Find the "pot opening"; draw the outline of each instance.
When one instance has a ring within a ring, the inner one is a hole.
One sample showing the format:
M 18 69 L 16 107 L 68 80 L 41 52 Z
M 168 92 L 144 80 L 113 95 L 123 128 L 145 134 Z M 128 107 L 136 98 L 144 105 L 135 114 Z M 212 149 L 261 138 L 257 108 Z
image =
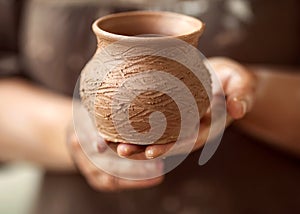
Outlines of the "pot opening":
M 153 12 L 141 11 L 139 12 L 128 12 L 110 15 L 101 18 L 96 22 L 94 26 L 94 31 L 98 34 L 101 30 L 100 34 L 107 33 L 112 37 L 117 35 L 134 37 L 132 36 L 146 37 L 158 35 L 167 36 L 172 36 L 176 37 L 191 34 L 200 30 L 203 26 L 202 22 L 198 19 L 183 15 L 174 13 L 166 12 Z

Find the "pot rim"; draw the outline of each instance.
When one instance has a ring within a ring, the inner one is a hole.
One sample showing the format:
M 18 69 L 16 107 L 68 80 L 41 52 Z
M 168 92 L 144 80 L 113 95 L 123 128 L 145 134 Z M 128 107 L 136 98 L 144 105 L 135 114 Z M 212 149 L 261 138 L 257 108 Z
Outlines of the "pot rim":
M 123 39 L 130 40 L 158 40 L 172 38 L 182 39 L 185 38 L 195 35 L 197 35 L 201 36 L 205 28 L 205 23 L 198 19 L 190 16 L 178 13 L 171 12 L 165 11 L 130 11 L 128 12 L 124 12 L 111 14 L 104 16 L 100 18 L 95 21 L 94 22 L 92 26 L 93 32 L 98 36 L 109 38 L 109 39 L 118 41 Z M 176 35 L 168 35 L 157 37 L 147 37 L 131 36 L 118 34 L 106 31 L 106 30 L 100 28 L 99 25 L 100 23 L 108 20 L 111 19 L 123 17 L 127 17 L 128 16 L 160 16 L 180 18 L 182 20 L 192 23 L 196 26 L 192 31 L 188 31 L 185 33 L 180 34 Z

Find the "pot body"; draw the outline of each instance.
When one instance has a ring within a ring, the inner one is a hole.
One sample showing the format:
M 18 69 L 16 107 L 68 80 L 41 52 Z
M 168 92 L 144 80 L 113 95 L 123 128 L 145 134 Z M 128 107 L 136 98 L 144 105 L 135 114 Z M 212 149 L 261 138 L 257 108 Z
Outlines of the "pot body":
M 192 47 L 197 47 L 199 39 L 204 29 L 204 25 L 198 20 L 184 15 L 166 12 L 129 12 L 110 15 L 97 20 L 93 25 L 93 29 L 97 37 L 98 44 L 96 54 L 82 72 L 81 76 L 80 93 L 82 101 L 91 116 L 100 135 L 109 141 L 144 145 L 153 144 L 163 144 L 175 142 L 180 138 L 184 139 L 198 131 L 200 118 L 205 114 L 210 104 L 209 99 L 211 92 L 211 81 L 209 72 L 203 64 L 198 65 L 193 63 Z M 199 69 L 198 76 L 188 67 L 191 63 Z

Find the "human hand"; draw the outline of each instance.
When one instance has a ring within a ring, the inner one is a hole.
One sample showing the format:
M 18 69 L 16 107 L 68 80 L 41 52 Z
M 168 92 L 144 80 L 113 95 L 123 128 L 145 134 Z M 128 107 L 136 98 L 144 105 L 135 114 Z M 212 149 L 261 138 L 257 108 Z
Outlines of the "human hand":
M 155 178 L 146 180 L 131 180 L 120 178 L 116 176 L 111 175 L 106 172 L 95 166 L 87 156 L 80 145 L 77 137 L 75 133 L 72 132 L 68 134 L 68 144 L 71 155 L 76 165 L 87 181 L 95 190 L 107 192 L 119 191 L 123 190 L 132 189 L 148 188 L 159 184 L 163 181 L 163 176 Z M 117 172 L 124 175 L 130 175 L 131 177 L 150 174 L 160 174 L 163 170 L 163 163 L 160 161 L 150 163 L 146 163 L 142 165 L 133 166 L 134 163 L 129 164 L 126 159 L 122 160 L 119 158 L 109 157 L 102 154 L 106 151 L 107 147 L 103 140 L 99 140 L 97 143 L 97 156 L 98 160 L 107 165 L 111 172 Z
M 247 68 L 236 62 L 227 58 L 211 58 L 209 61 L 221 83 L 226 97 L 227 113 L 228 112 L 226 126 L 227 126 L 234 120 L 240 119 L 244 117 L 246 113 L 250 111 L 253 105 L 255 88 L 256 88 L 256 82 L 254 77 L 247 69 Z M 111 143 L 115 148 L 119 156 L 136 159 L 138 156 L 139 160 L 142 157 L 146 159 L 152 159 L 161 156 L 173 147 L 174 143 L 162 145 L 157 145 L 141 146 L 121 143 L 116 145 Z M 198 138 L 192 150 L 198 149 L 204 145 L 207 139 L 211 125 L 211 116 L 210 111 L 202 118 Z M 171 154 L 173 155 L 187 153 L 184 141 L 183 143 L 176 145 L 176 149 Z M 218 102 L 216 98 L 214 102 Z

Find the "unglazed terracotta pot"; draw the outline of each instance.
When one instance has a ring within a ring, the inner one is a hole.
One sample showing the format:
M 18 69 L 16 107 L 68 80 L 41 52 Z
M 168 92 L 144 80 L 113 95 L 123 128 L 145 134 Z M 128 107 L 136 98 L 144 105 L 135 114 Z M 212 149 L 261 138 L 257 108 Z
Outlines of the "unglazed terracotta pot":
M 96 53 L 93 58 L 82 71 L 80 85 L 80 93 L 82 102 L 87 109 L 95 124 L 100 135 L 109 141 L 144 145 L 153 144 L 164 144 L 178 141 L 179 136 L 186 138 L 198 129 L 200 119 L 206 112 L 209 106 L 209 97 L 211 93 L 211 80 L 209 72 L 203 64 L 195 65 L 199 71 L 198 76 L 179 61 L 182 59 L 193 65 L 194 56 L 190 54 L 189 47 L 198 47 L 198 41 L 204 29 L 204 24 L 198 19 L 175 13 L 163 12 L 139 11 L 108 15 L 97 20 L 93 25 L 93 30 L 97 37 L 98 44 Z M 194 101 L 190 102 L 185 98 L 189 95 L 181 94 L 182 90 L 176 85 L 179 80 L 189 91 Z M 152 112 L 160 112 L 165 116 L 157 115 L 152 117 L 153 121 L 150 121 Z M 188 117 L 191 122 L 181 122 Z M 199 121 L 192 122 L 198 116 Z M 176 86 L 168 86 L 169 82 Z M 195 104 L 196 108 L 191 105 Z

